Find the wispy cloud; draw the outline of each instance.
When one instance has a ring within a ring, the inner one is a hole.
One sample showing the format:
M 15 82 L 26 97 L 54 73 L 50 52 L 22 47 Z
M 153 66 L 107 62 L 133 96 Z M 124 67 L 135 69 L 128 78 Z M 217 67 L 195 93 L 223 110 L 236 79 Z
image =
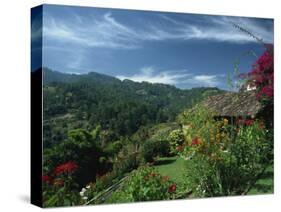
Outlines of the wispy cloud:
M 133 81 L 140 82 L 160 83 L 167 84 L 176 85 L 180 79 L 182 79 L 187 77 L 191 74 L 187 73 L 184 72 L 186 72 L 185 70 L 175 71 L 166 71 L 156 72 L 156 70 L 152 67 L 144 67 L 140 69 L 139 73 L 135 74 L 130 76 L 118 75 L 116 77 L 122 80 L 127 79 L 129 79 Z
M 76 14 L 74 19 L 70 21 L 67 18 L 67 20 L 55 18 L 51 16 L 45 19 L 45 23 L 43 29 L 43 34 L 45 38 L 50 39 L 64 43 L 78 44 L 85 47 L 97 47 L 120 48 L 124 48 L 128 49 L 137 47 L 133 39 L 136 33 L 125 26 L 117 22 L 112 18 L 110 13 L 105 13 L 99 20 L 97 19 L 92 20 L 90 18 L 85 21 L 80 18 L 80 20 Z
M 176 20 L 167 16 L 162 15 L 161 17 L 176 26 L 179 32 L 178 37 L 187 40 L 195 39 L 198 40 L 208 40 L 220 42 L 245 43 L 253 42 L 257 42 L 257 41 L 245 33 L 239 30 L 232 25 L 235 24 L 240 26 L 256 35 L 261 38 L 266 42 L 273 42 L 273 31 L 269 30 L 263 25 L 261 25 L 257 19 L 249 18 L 238 17 L 218 16 L 204 16 L 200 17 L 201 23 L 206 23 L 204 24 L 188 23 L 181 21 Z
M 125 76 L 126 75 L 117 75 L 116 77 L 120 79 L 121 80 L 128 79 L 137 82 L 141 82 L 160 83 L 173 85 L 184 88 L 195 87 L 201 86 L 202 87 L 214 87 L 220 85 L 224 79 L 224 75 L 199 75 L 193 74 L 189 72 L 186 70 L 172 70 L 174 71 L 156 70 L 155 68 L 151 67 L 144 67 L 140 69 L 140 70 L 137 74 Z
M 110 12 L 97 17 L 83 16 L 73 13 L 73 17 L 65 19 L 49 15 L 44 20 L 44 26 L 43 30 L 44 36 L 48 39 L 52 39 L 59 42 L 66 43 L 77 44 L 88 47 L 99 47 L 129 49 L 140 48 L 142 41 L 155 41 L 178 40 L 188 41 L 189 40 L 207 40 L 219 42 L 227 42 L 240 43 L 257 42 L 253 38 L 233 27 L 232 23 L 235 23 L 247 29 L 263 39 L 266 42 L 273 42 L 273 32 L 262 25 L 255 19 L 234 17 L 216 16 L 204 16 L 200 17 L 201 23 L 195 21 L 171 18 L 169 15 L 155 15 L 155 19 L 146 24 L 145 16 L 142 23 L 134 26 L 116 19 Z
M 179 83 L 182 84 L 186 84 L 190 86 L 191 87 L 215 87 L 221 84 L 222 82 L 222 76 L 218 75 L 194 75 L 189 79 L 185 80 Z

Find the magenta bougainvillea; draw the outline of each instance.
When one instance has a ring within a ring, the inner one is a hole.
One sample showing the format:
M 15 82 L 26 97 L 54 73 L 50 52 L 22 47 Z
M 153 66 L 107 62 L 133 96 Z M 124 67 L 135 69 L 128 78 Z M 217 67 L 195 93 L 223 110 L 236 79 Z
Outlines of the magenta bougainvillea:
M 257 92 L 257 98 L 260 100 L 270 100 L 270 102 L 273 98 L 274 90 L 274 61 L 273 46 L 271 43 L 270 45 L 266 45 L 266 51 L 261 55 L 253 66 L 253 69 L 246 75 L 240 75 L 243 77 L 247 76 L 247 80 L 250 85 L 256 88 Z

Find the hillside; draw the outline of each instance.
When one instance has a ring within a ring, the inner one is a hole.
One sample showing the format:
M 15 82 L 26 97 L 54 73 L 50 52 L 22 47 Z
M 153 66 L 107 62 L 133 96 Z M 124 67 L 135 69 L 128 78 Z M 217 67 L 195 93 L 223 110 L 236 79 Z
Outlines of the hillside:
M 130 136 L 136 132 L 140 127 L 160 123 L 174 121 L 177 115 L 184 109 L 190 107 L 208 96 L 224 92 L 216 88 L 196 88 L 185 90 L 179 89 L 173 86 L 164 84 L 154 84 L 146 82 L 139 83 L 128 80 L 122 81 L 113 77 L 93 72 L 83 75 L 67 74 L 51 70 L 46 68 L 43 72 L 44 80 L 44 143 L 46 147 L 65 139 L 67 131 L 77 128 L 83 128 L 91 131 L 98 126 L 107 131 L 107 136 L 114 140 L 118 140 L 120 136 Z

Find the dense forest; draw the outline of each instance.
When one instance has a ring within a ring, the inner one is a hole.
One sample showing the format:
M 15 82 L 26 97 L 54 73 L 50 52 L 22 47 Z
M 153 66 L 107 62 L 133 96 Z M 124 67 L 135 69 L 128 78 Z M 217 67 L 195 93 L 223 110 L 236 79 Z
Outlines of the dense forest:
M 44 102 L 44 146 L 49 147 L 65 139 L 68 130 L 80 128 L 91 131 L 98 126 L 106 132 L 107 140 L 117 140 L 121 137 L 132 136 L 140 127 L 167 122 L 174 122 L 177 115 L 184 109 L 189 108 L 196 103 L 208 96 L 224 92 L 216 88 L 197 88 L 182 90 L 170 85 L 162 84 L 154 84 L 146 82 L 139 83 L 129 80 L 122 81 L 113 77 L 93 72 L 83 75 L 69 74 L 58 72 L 45 68 L 43 69 L 44 83 Z

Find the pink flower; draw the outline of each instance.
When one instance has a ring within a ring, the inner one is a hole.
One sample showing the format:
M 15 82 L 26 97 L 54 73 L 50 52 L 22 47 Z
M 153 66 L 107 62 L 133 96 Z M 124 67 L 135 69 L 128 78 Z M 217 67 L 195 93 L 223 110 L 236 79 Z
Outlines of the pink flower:
M 262 95 L 266 95 L 268 97 L 272 97 L 273 95 L 273 86 L 272 85 L 268 85 L 263 87 L 262 87 L 261 91 L 260 91 Z

